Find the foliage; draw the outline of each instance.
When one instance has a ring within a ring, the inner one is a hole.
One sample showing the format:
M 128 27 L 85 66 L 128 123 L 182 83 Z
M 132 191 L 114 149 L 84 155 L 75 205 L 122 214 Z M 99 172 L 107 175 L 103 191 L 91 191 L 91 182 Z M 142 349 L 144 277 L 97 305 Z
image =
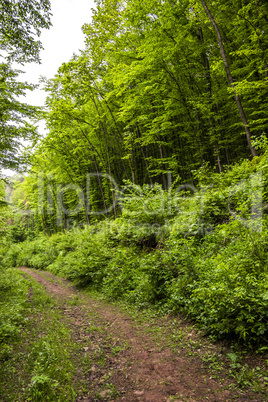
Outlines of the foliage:
M 207 234 L 202 244 L 202 248 L 194 258 L 195 277 L 186 283 L 180 278 L 172 284 L 171 304 L 174 308 L 181 309 L 190 317 L 194 318 L 206 332 L 220 338 L 228 337 L 232 339 L 238 338 L 246 343 L 253 345 L 257 343 L 266 343 L 267 333 L 267 271 L 266 245 L 267 241 L 267 229 L 263 231 L 261 236 L 246 228 L 238 222 L 233 222 L 227 225 L 221 225 L 211 234 Z
M 25 323 L 24 311 L 26 306 L 28 290 L 29 287 L 27 281 L 20 275 L 12 269 L 8 269 L 4 270 L 1 266 L 0 271 L 0 319 L 0 344 L 10 338 L 16 338 L 19 334 L 21 326 Z
M 29 278 L 25 279 L 19 270 L 7 269 L 4 275 L 1 270 L 1 277 L 0 330 L 0 383 L 2 399 L 16 399 L 37 401 L 44 400 L 48 401 L 61 400 L 75 400 L 76 393 L 75 388 L 74 374 L 76 370 L 76 363 L 72 359 L 73 350 L 75 346 L 70 338 L 70 330 L 60 320 L 60 315 L 53 301 L 47 294 L 40 284 Z M 13 377 L 16 371 L 16 378 Z
M 266 155 L 256 161 L 240 163 L 221 175 L 211 175 L 212 186 L 205 188 L 202 184 L 195 192 L 177 191 L 173 188 L 168 192 L 163 191 L 159 186 L 151 187 L 128 186 L 123 189 L 121 195 L 122 216 L 114 220 L 107 219 L 94 225 L 83 228 L 75 228 L 65 233 L 59 233 L 49 237 L 40 234 L 34 241 L 28 240 L 21 244 L 14 245 L 4 252 L 3 263 L 16 265 L 21 264 L 40 269 L 45 269 L 73 280 L 77 285 L 88 286 L 103 293 L 109 299 L 122 299 L 141 308 L 152 305 L 161 311 L 182 312 L 197 323 L 205 332 L 216 339 L 227 338 L 237 340 L 250 347 L 267 347 L 267 302 L 268 298 L 267 273 L 268 222 L 262 204 L 257 205 L 255 196 L 260 192 L 265 202 L 266 198 L 265 185 L 268 176 Z M 202 183 L 202 172 L 198 172 L 200 183 Z
M 146 186 L 159 185 L 165 190 L 170 190 L 174 178 L 182 183 L 197 184 L 201 174 L 204 185 L 212 185 L 211 178 L 218 184 L 216 174 L 228 170 L 231 165 L 249 157 L 253 149 L 264 154 L 267 135 L 267 34 L 267 4 L 261 0 L 255 8 L 255 2 L 238 3 L 231 0 L 217 4 L 206 2 L 219 28 L 233 84 L 228 83 L 217 37 L 202 6 L 202 1 L 162 2 L 151 0 L 144 2 L 99 0 L 91 21 L 83 26 L 86 49 L 61 66 L 53 79 L 44 82 L 47 93 L 47 109 L 46 118 L 48 133 L 28 154 L 32 167 L 25 186 L 25 199 L 35 213 L 34 225 L 47 234 L 68 229 L 73 222 L 83 225 L 111 216 L 117 217 L 121 214 L 116 201 L 118 191 L 126 182 L 145 191 Z M 222 209 L 230 196 L 220 187 L 217 201 L 212 206 L 208 194 L 201 220 L 208 220 L 211 224 L 225 222 L 228 218 L 228 208 Z M 235 101 L 238 95 L 247 124 L 243 122 Z M 58 202 L 61 197 L 68 213 L 58 209 Z M 240 168 L 237 164 L 237 174 L 247 170 L 246 160 Z M 249 144 L 243 132 L 246 126 L 248 134 Z M 166 218 L 159 214 L 156 223 Z
M 33 90 L 34 86 L 27 83 L 19 82 L 17 79 L 21 71 L 13 68 L 12 61 L 22 64 L 26 62 L 40 62 L 39 53 L 42 47 L 40 41 L 37 39 L 40 35 L 43 28 L 49 28 L 50 24 L 50 2 L 47 0 L 23 0 L 19 2 L 15 1 L 6 0 L 1 2 L 0 7 L 0 45 L 1 57 L 5 59 L 0 64 L 0 168 L 18 168 L 20 162 L 22 164 L 22 158 L 18 158 L 18 152 L 20 139 L 28 139 L 36 137 L 36 127 L 29 123 L 29 119 L 36 119 L 38 110 L 35 108 L 18 100 L 18 96 L 24 96 L 27 90 Z
M 219 173 L 232 163 L 250 155 L 250 151 L 242 133 L 243 128 L 233 95 L 234 91 L 241 97 L 251 136 L 257 138 L 266 138 L 267 115 L 266 82 L 267 73 L 266 2 L 258 2 L 257 11 L 253 1 L 242 4 L 230 0 L 226 3 L 221 2 L 216 9 L 212 1 L 207 4 L 212 13 L 217 16 L 220 9 L 221 20 L 215 17 L 223 39 L 226 56 L 235 83 L 231 89 L 227 82 L 218 42 L 200 2 L 189 1 L 177 3 L 152 0 L 142 3 L 101 0 L 94 11 L 92 21 L 84 26 L 86 50 L 61 66 L 53 80 L 45 82 L 47 93 L 47 125 L 50 133 L 35 147 L 30 158 L 32 165 L 32 174 L 27 186 L 25 196 L 36 210 L 36 199 L 33 203 L 31 193 L 37 194 L 36 188 L 42 174 L 44 178 L 44 203 L 38 226 L 48 234 L 55 232 L 55 220 L 60 219 L 62 228 L 68 228 L 68 219 L 87 224 L 95 219 L 94 213 L 98 210 L 97 219 L 109 214 L 106 210 L 116 199 L 116 185 L 121 186 L 126 179 L 137 185 L 160 183 L 167 191 L 172 176 L 193 183 L 193 171 L 213 165 Z M 24 50 L 29 24 L 39 33 L 39 28 L 49 26 L 49 6 L 48 1 L 24 3 L 19 10 L 12 2 L 5 2 L 3 21 L 11 21 L 10 30 L 17 24 L 21 24 L 16 44 L 15 36 L 10 45 Z M 74 191 L 64 191 L 66 184 L 78 187 L 89 200 L 89 207 L 85 202 L 76 214 L 57 216 L 57 197 L 62 190 L 67 209 L 75 210 L 77 198 Z M 7 67 L 7 77 L 2 86 L 10 98 L 10 108 L 5 109 L 7 121 L 14 113 L 14 85 L 12 73 Z M 3 137 L 3 159 L 7 163 L 15 162 L 8 156 L 17 146 L 16 134 Z M 24 127 L 18 136 L 31 134 L 29 127 Z M 22 110 L 30 112 L 25 104 L 15 115 L 19 118 Z M 117 217 L 118 211 L 115 206 L 110 209 L 110 213 Z M 220 217 L 214 216 L 212 220 L 225 220 L 225 215 Z M 23 18 L 26 11 L 29 15 L 29 21 Z M 87 184 L 87 175 L 91 175 L 91 181 Z M 17 12 L 22 19 L 17 21 Z M 110 181 L 110 175 L 116 183 Z
M 37 109 L 18 100 L 18 96 L 24 96 L 27 90 L 33 90 L 34 86 L 27 83 L 18 82 L 17 79 L 21 71 L 12 69 L 11 65 L 4 63 L 0 63 L 0 97 L 1 101 L 0 112 L 0 131 L 1 135 L 0 150 L 0 168 L 14 168 L 18 167 L 18 160 L 14 157 L 19 149 L 19 139 L 27 140 L 36 136 L 36 129 L 33 125 L 29 124 L 29 118 L 36 119 L 37 117 Z
M 23 182 L 15 184 L 12 198 L 21 215 L 1 251 L 5 266 L 26 265 L 39 269 L 46 269 L 71 279 L 78 285 L 89 286 L 102 292 L 109 298 L 126 300 L 141 307 L 151 304 L 161 311 L 183 312 L 214 338 L 233 338 L 249 346 L 267 347 L 267 246 L 268 240 L 267 217 L 268 194 L 267 107 L 267 2 L 203 1 L 123 1 L 98 0 L 91 22 L 84 25 L 86 49 L 61 66 L 53 80 L 44 81 L 47 94 L 47 137 L 35 143 L 30 156 L 31 170 Z M 13 77 L 11 72 L 2 86 L 8 93 Z M 26 239 L 24 243 L 7 246 L 8 241 Z M 255 149 L 261 154 L 249 160 L 250 153 L 255 154 Z
M 39 60 L 38 55 L 42 44 L 36 40 L 36 36 L 40 36 L 42 28 L 49 28 L 50 24 L 49 16 L 50 6 L 50 2 L 47 0 L 41 0 L 37 1 L 33 0 L 23 0 L 19 2 L 7 0 L 1 2 L 1 11 L 0 24 L 1 28 L 0 41 L 0 48 L 6 52 L 7 52 L 9 59 L 21 62 Z

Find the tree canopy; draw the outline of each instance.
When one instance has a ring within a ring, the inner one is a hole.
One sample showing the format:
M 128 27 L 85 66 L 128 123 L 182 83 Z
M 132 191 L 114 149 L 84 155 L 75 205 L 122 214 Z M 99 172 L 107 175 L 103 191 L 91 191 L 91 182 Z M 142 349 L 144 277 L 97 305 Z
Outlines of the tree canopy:
M 107 177 L 112 177 L 119 186 L 128 181 L 140 185 L 157 183 L 168 189 L 171 180 L 194 183 L 196 170 L 210 166 L 219 173 L 241 159 L 256 156 L 255 142 L 267 135 L 268 111 L 267 91 L 268 87 L 268 3 L 263 0 L 225 1 L 197 0 L 164 1 L 156 0 L 136 1 L 98 0 L 91 21 L 83 26 L 86 49 L 61 66 L 53 80 L 46 81 L 47 99 L 47 125 L 50 133 L 37 146 L 32 157 L 32 176 L 29 180 L 28 195 L 36 190 L 39 175 L 43 175 L 45 189 L 53 195 L 48 216 L 44 209 L 40 224 L 48 228 L 56 218 L 56 189 L 70 183 L 87 193 L 87 175 L 91 175 L 90 194 L 91 211 L 105 209 L 114 202 L 116 195 L 116 185 Z M 90 213 L 85 205 L 77 216 L 78 221 L 88 222 Z M 66 206 L 75 204 L 75 194 L 70 192 L 66 196 Z

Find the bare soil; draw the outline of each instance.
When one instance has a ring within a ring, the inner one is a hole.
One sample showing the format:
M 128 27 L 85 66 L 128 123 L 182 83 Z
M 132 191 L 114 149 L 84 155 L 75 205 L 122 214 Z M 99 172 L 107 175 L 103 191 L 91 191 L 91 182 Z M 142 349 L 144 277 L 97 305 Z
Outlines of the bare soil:
M 156 324 L 138 322 L 132 317 L 121 311 L 119 307 L 111 305 L 103 301 L 89 296 L 85 293 L 73 287 L 71 283 L 48 272 L 38 271 L 24 267 L 19 267 L 23 272 L 31 276 L 45 287 L 48 294 L 56 300 L 58 308 L 71 331 L 73 341 L 79 345 L 79 352 L 77 356 L 77 381 L 83 384 L 76 401 L 97 401 L 102 400 L 131 402 L 136 401 L 162 402 L 167 401 L 186 401 L 190 402 L 201 401 L 266 401 L 266 397 L 255 393 L 250 390 L 240 390 L 230 387 L 231 380 L 223 373 L 213 379 L 209 369 L 205 367 L 201 358 L 189 356 L 183 349 L 176 354 L 170 347 L 164 335 L 159 343 L 148 331 L 148 326 Z M 87 371 L 79 367 L 81 360 L 99 355 L 98 363 L 93 359 Z M 104 363 L 101 364 L 101 355 Z

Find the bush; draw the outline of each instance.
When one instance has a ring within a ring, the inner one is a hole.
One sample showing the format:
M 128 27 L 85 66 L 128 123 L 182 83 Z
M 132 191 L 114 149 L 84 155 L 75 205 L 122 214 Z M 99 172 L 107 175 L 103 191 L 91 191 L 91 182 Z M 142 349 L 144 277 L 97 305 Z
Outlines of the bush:
M 211 334 L 216 338 L 222 338 L 227 337 L 241 340 L 249 345 L 259 345 L 267 342 L 268 328 L 268 307 L 267 256 L 268 232 L 264 230 L 262 235 L 254 232 L 234 220 L 231 224 L 219 226 L 215 232 L 206 236 L 202 244 L 202 252 L 198 252 L 194 258 L 194 263 L 196 276 L 189 282 L 182 278 L 172 283 L 169 305 L 175 309 L 180 310 L 196 321 L 205 332 Z
M 165 193 L 159 186 L 129 187 L 124 192 L 124 197 L 121 201 L 123 208 L 122 216 L 114 220 L 105 220 L 93 226 L 82 229 L 74 229 L 67 233 L 54 235 L 50 237 L 39 236 L 33 240 L 11 246 L 6 244 L 0 248 L 4 266 L 28 265 L 34 268 L 45 269 L 70 279 L 79 285 L 89 286 L 102 292 L 108 299 L 122 299 L 129 303 L 135 303 L 139 308 L 151 305 L 167 312 L 182 312 L 197 323 L 207 333 L 217 339 L 229 338 L 238 340 L 251 347 L 267 345 L 268 336 L 268 270 L 268 218 L 252 205 L 255 195 L 262 191 L 264 203 L 267 197 L 265 185 L 268 180 L 268 160 L 266 156 L 246 161 L 219 175 L 212 173 L 204 178 L 205 172 L 198 172 L 200 183 L 207 185 L 207 177 L 211 180 L 212 186 L 201 189 L 192 194 L 181 191 L 177 195 L 175 189 Z

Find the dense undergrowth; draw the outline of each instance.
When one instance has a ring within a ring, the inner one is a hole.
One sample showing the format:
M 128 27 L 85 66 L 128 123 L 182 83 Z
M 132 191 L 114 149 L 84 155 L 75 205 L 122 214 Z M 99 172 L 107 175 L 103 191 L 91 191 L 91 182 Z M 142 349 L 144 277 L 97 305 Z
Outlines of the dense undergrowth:
M 55 234 L 50 237 L 39 235 L 36 239 L 10 245 L 3 245 L 0 251 L 4 267 L 24 265 L 38 269 L 44 269 L 73 280 L 77 285 L 88 286 L 101 292 L 106 297 L 113 300 L 122 300 L 142 308 L 152 305 L 161 312 L 181 312 L 187 317 L 195 321 L 200 328 L 215 339 L 229 339 L 241 342 L 248 347 L 264 352 L 268 350 L 268 272 L 267 268 L 268 234 L 268 220 L 266 216 L 268 169 L 268 159 L 266 155 L 251 161 L 244 161 L 221 175 L 212 173 L 206 170 L 196 173 L 200 188 L 194 191 L 186 186 L 165 192 L 159 187 L 132 187 L 122 201 L 122 216 L 114 220 L 106 220 L 84 228 L 74 228 L 68 232 Z

